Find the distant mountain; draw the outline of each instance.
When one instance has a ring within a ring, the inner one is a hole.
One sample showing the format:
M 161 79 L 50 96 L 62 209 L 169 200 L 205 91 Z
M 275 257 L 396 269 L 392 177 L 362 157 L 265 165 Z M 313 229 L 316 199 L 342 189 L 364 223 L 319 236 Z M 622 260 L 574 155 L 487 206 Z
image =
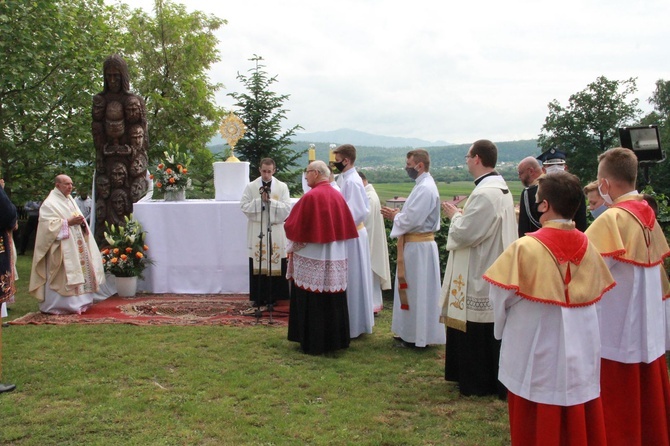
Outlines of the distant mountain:
M 293 142 L 326 143 L 342 144 L 347 143 L 355 145 L 374 147 L 384 147 L 388 148 L 403 147 L 410 147 L 414 148 L 421 147 L 447 146 L 453 144 L 443 141 L 437 141 L 433 142 L 416 138 L 393 137 L 377 135 L 350 129 L 338 129 L 340 130 L 305 133 L 298 133 L 293 138 Z
M 443 141 L 436 141 L 432 142 L 416 138 L 411 138 L 395 137 L 376 135 L 350 129 L 338 129 L 340 130 L 305 133 L 298 133 L 292 139 L 294 143 L 298 142 L 309 143 L 329 143 L 340 144 L 349 143 L 357 146 L 380 147 L 387 148 L 410 147 L 414 148 L 423 147 L 449 146 L 454 144 Z M 208 146 L 219 146 L 225 144 L 221 136 L 218 134 L 213 137 Z

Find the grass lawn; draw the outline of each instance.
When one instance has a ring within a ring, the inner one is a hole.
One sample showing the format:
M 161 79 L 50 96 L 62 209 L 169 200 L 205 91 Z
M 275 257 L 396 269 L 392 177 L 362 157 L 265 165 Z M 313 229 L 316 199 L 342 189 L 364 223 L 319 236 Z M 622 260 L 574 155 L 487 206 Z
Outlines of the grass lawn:
M 126 325 L 14 326 L 3 329 L 3 379 L 19 386 L 15 392 L 0 395 L 0 445 L 281 445 L 302 444 L 325 445 L 506 445 L 510 444 L 506 403 L 490 398 L 461 397 L 453 384 L 444 381 L 444 347 L 430 347 L 420 351 L 395 347 L 390 328 L 392 299 L 388 295 L 384 311 L 376 320 L 374 333 L 353 341 L 349 349 L 329 355 L 313 357 L 300 353 L 297 344 L 286 341 L 287 327 L 141 327 Z M 11 306 L 10 319 L 38 310 L 36 301 L 27 293 L 31 257 L 19 256 L 19 276 L 17 302 Z

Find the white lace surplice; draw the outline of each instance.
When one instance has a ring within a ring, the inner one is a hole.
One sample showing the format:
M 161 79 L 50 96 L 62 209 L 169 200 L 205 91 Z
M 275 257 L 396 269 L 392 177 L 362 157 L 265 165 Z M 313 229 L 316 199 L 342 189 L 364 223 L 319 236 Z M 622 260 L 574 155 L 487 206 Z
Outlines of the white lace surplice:
M 292 253 L 288 263 L 287 274 L 287 279 L 293 279 L 296 286 L 312 292 L 319 292 L 332 293 L 345 291 L 347 287 L 347 261 L 345 241 L 337 241 L 325 244 L 311 243 L 305 244 L 288 241 L 288 251 Z

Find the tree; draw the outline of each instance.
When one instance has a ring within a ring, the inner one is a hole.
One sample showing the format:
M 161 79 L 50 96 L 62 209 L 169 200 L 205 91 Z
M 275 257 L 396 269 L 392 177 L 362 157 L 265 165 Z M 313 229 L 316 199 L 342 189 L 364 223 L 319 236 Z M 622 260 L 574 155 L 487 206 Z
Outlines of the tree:
M 640 123 L 642 125 L 658 125 L 662 149 L 667 153 L 670 148 L 670 81 L 661 80 L 656 81 L 656 89 L 648 101 L 654 105 L 654 110 L 643 118 Z M 666 195 L 670 195 L 670 163 L 666 160 L 656 165 L 650 165 L 650 181 L 653 185 L 655 191 Z
M 215 104 L 215 93 L 223 86 L 209 81 L 207 73 L 213 64 L 219 60 L 218 41 L 214 32 L 228 22 L 217 17 L 199 12 L 187 13 L 184 5 L 174 3 L 168 0 L 155 0 L 154 18 L 140 9 L 133 10 L 126 24 L 126 38 L 124 56 L 128 62 L 133 89 L 146 100 L 149 131 L 149 155 L 152 160 L 160 159 L 169 143 L 176 144 L 192 155 L 204 148 L 216 132 L 225 110 Z
M 567 153 L 569 169 L 585 183 L 595 179 L 598 165 L 597 156 L 608 148 L 620 146 L 617 128 L 636 122 L 641 112 L 637 107 L 639 100 L 627 98 L 637 91 L 635 78 L 619 81 L 615 80 L 611 81 L 602 75 L 583 90 L 570 96 L 568 107 L 562 107 L 556 99 L 548 104 L 549 112 L 538 139 L 538 144 L 543 151 L 554 147 Z
M 277 76 L 271 77 L 263 70 L 264 66 L 259 63 L 263 58 L 255 55 L 250 60 L 255 62 L 255 68 L 249 70 L 252 75 L 246 76 L 238 73 L 237 79 L 246 86 L 249 93 L 228 93 L 238 102 L 234 105 L 240 108 L 238 114 L 247 127 L 244 137 L 239 140 L 234 152 L 250 163 L 250 180 L 258 176 L 258 170 L 261 158 L 271 157 L 277 165 L 277 178 L 288 183 L 292 193 L 298 192 L 300 169 L 290 170 L 297 165 L 296 161 L 307 151 L 297 152 L 292 149 L 291 137 L 302 127 L 298 125 L 282 132 L 281 125 L 282 120 L 286 118 L 286 110 L 282 108 L 289 95 L 280 95 L 268 89 L 277 80 Z
M 91 98 L 102 82 L 102 62 L 115 45 L 117 39 L 116 20 L 111 6 L 105 6 L 103 0 L 36 0 L 28 2 L 21 0 L 5 0 L 0 3 L 0 64 L 2 68 L 2 81 L 0 87 L 0 166 L 8 194 L 17 204 L 35 196 L 44 197 L 53 186 L 53 179 L 57 173 L 68 173 L 79 188 L 90 188 L 95 152 L 91 137 Z

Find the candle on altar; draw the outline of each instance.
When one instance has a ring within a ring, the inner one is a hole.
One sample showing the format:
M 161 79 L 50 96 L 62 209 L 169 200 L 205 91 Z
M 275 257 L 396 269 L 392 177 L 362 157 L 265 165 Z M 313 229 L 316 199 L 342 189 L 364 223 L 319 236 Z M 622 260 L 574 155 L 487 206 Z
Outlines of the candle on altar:
M 335 155 L 333 151 L 336 147 L 336 144 L 330 144 L 329 161 L 334 163 L 335 161 Z

